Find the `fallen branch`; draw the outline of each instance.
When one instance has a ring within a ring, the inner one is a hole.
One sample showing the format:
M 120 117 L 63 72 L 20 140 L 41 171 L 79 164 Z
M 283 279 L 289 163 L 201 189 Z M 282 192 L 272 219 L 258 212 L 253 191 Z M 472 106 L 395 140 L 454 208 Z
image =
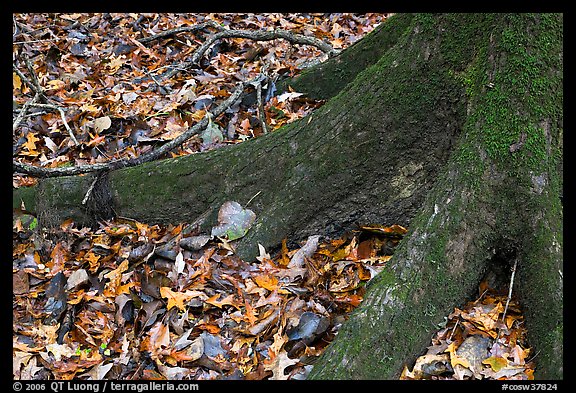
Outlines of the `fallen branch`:
M 44 90 L 40 85 L 39 81 L 37 77 L 32 64 L 28 57 L 24 57 L 24 61 L 25 63 L 31 78 L 34 86 L 33 90 L 38 94 L 40 95 L 40 99 L 44 102 L 47 102 L 47 99 L 45 95 Z
M 36 93 L 32 101 L 29 101 L 25 103 L 20 111 L 17 116 L 14 122 L 13 123 L 13 132 L 15 131 L 25 116 L 28 110 L 28 108 L 36 103 L 40 97 L 40 94 Z
M 207 22 L 192 26 L 185 26 L 172 29 L 164 31 L 154 35 L 138 39 L 138 42 L 142 43 L 142 44 L 174 35 L 185 32 L 194 32 L 205 29 L 211 27 L 220 30 L 225 29 L 216 22 L 212 20 L 207 21 Z
M 223 30 L 213 35 L 203 44 L 193 52 L 191 60 L 181 65 L 179 69 L 174 69 L 162 75 L 164 79 L 171 78 L 183 68 L 187 70 L 199 64 L 200 60 L 207 50 L 219 40 L 227 38 L 244 38 L 256 41 L 268 41 L 276 39 L 284 39 L 293 44 L 309 45 L 317 48 L 329 56 L 332 56 L 340 52 L 327 43 L 319 39 L 279 29 L 268 31 L 260 30 L 256 31 L 248 30 Z
M 185 132 L 169 142 L 158 148 L 135 158 L 114 160 L 106 163 L 102 163 L 83 165 L 74 167 L 54 168 L 44 168 L 32 165 L 26 164 L 13 160 L 13 171 L 41 178 L 67 176 L 82 174 L 105 170 L 113 170 L 121 168 L 136 166 L 148 162 L 153 161 L 177 147 L 187 140 L 201 131 L 209 124 L 208 116 L 205 116 L 203 119 Z M 265 77 L 261 74 L 254 79 L 241 83 L 230 96 L 211 112 L 211 116 L 216 117 L 223 113 L 239 98 L 246 87 L 251 84 L 258 83 Z
M 24 83 L 30 87 L 30 89 L 36 93 L 39 93 L 35 84 L 27 77 L 13 64 L 13 69 L 19 77 Z
M 257 93 L 258 113 L 260 120 L 262 128 L 264 134 L 268 134 L 268 131 L 266 123 L 266 116 L 263 105 L 262 98 L 262 85 L 260 82 L 256 87 Z

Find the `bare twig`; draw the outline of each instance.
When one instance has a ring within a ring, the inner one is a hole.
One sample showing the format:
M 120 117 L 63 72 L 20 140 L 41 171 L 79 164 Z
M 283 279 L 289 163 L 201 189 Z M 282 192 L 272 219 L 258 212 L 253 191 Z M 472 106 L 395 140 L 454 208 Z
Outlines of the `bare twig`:
M 47 114 L 51 112 L 42 110 L 40 111 L 36 111 L 31 113 L 27 113 L 22 117 L 26 118 L 30 117 L 46 115 Z M 20 114 L 22 111 L 22 109 L 13 109 L 13 114 Z
M 33 83 L 35 87 L 35 91 L 41 96 L 40 99 L 45 102 L 46 100 L 44 90 L 40 85 L 39 81 L 37 77 L 32 64 L 29 58 L 24 56 L 24 60 L 29 73 L 31 77 Z
M 251 197 L 249 201 L 246 203 L 245 207 L 246 207 L 251 203 L 253 199 L 257 197 L 262 191 L 261 189 L 260 191 L 258 191 L 255 195 Z
M 263 131 L 264 134 L 267 134 L 268 132 L 266 121 L 266 113 L 265 115 L 262 99 L 262 82 L 261 82 L 257 84 L 256 89 L 258 108 L 258 112 Z
M 20 33 L 20 29 L 19 29 L 15 18 L 13 15 L 13 39 L 15 39 Z
M 456 323 L 453 328 L 449 337 L 447 341 L 450 341 L 452 338 L 459 323 L 459 317 L 456 321 Z
M 55 105 L 49 104 L 38 104 L 35 103 L 30 106 L 37 107 L 46 109 L 50 109 L 59 111 L 62 120 L 64 125 L 75 145 L 79 145 L 79 143 L 76 138 L 72 130 L 69 126 L 66 119 L 65 114 L 63 109 Z
M 151 151 L 138 157 L 129 159 L 120 159 L 104 163 L 82 165 L 74 167 L 54 168 L 44 168 L 23 163 L 13 160 L 13 171 L 41 178 L 66 176 L 89 173 L 104 170 L 113 170 L 126 167 L 136 166 L 148 162 L 153 161 L 177 147 L 194 135 L 197 134 L 207 126 L 210 121 L 206 115 L 203 119 L 185 132 L 159 148 Z M 217 107 L 212 111 L 211 116 L 216 117 L 221 114 L 239 99 L 242 93 L 246 87 L 259 81 L 264 76 L 261 75 L 249 81 L 240 83 L 233 93 Z M 41 105 L 35 104 L 35 106 L 44 107 Z
M 138 43 L 139 42 L 143 44 L 159 39 L 178 34 L 184 32 L 195 32 L 210 27 L 220 30 L 225 29 L 216 22 L 212 20 L 208 20 L 207 22 L 192 26 L 185 26 L 167 30 L 151 36 L 138 39 Z
M 30 88 L 30 89 L 36 93 L 39 93 L 34 83 L 27 77 L 13 64 L 13 69 L 23 82 L 27 84 Z
M 97 175 L 91 184 L 84 198 L 83 199 L 81 204 L 84 205 L 85 205 L 96 183 L 99 179 L 99 178 Z
M 40 98 L 40 94 L 38 93 L 37 92 L 32 100 L 25 103 L 13 123 L 13 132 L 15 131 L 25 116 L 27 112 L 29 107 L 35 105 L 39 98 Z
M 511 300 L 513 283 L 514 283 L 514 278 L 516 270 L 518 258 L 516 256 L 514 263 L 511 275 L 511 276 L 508 295 L 504 311 L 502 318 L 502 322 L 505 322 L 505 318 L 509 304 L 510 300 Z
M 19 44 L 28 44 L 40 42 L 57 41 L 59 40 L 55 38 L 51 38 L 49 39 L 41 39 L 25 41 L 17 41 L 13 42 L 14 45 Z
M 255 31 L 249 30 L 223 30 L 213 35 L 203 44 L 195 50 L 190 61 L 182 65 L 186 70 L 199 64 L 200 60 L 207 50 L 219 40 L 226 38 L 244 38 L 256 41 L 268 41 L 276 39 L 284 39 L 293 44 L 309 45 L 315 47 L 330 56 L 336 55 L 339 51 L 334 49 L 330 44 L 316 38 L 294 33 L 286 30 L 278 29 L 266 31 L 267 30 L 259 30 Z M 163 75 L 164 79 L 170 78 L 181 70 L 174 69 Z

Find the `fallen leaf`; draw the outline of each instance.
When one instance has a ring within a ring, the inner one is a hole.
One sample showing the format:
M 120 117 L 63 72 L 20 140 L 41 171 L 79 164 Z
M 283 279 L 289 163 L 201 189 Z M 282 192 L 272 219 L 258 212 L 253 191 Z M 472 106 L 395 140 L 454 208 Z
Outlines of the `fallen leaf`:
M 115 363 L 111 362 L 105 365 L 103 363 L 95 366 L 87 373 L 85 373 L 78 376 L 86 377 L 89 377 L 89 379 L 94 380 L 102 380 L 110 370 L 113 366 L 114 364 Z
M 270 260 L 271 258 L 270 254 L 266 252 L 265 248 L 259 242 L 258 244 L 259 252 L 259 256 L 256 257 L 256 259 L 260 262 L 264 262 L 264 260 Z
M 16 72 L 13 72 L 13 88 L 18 90 L 21 88 L 22 84 L 21 80 L 19 76 Z
M 105 117 L 101 117 L 94 120 L 94 129 L 98 135 L 101 131 L 106 130 L 111 127 L 111 120 L 109 116 L 103 116 Z
M 483 364 L 489 365 L 492 369 L 493 371 L 497 372 L 508 365 L 508 361 L 505 359 L 501 357 L 496 357 L 492 356 L 488 358 L 483 360 L 482 363 Z
M 169 287 L 160 287 L 160 295 L 168 300 L 167 311 L 176 306 L 179 310 L 184 311 L 186 310 L 186 303 L 192 299 L 196 297 L 204 298 L 208 297 L 203 292 L 199 291 L 188 290 L 184 292 L 178 292 L 174 291 Z
M 243 237 L 254 223 L 256 216 L 254 212 L 248 209 L 244 209 L 238 202 L 231 201 L 227 201 L 221 207 L 218 214 L 218 225 L 212 228 L 211 235 L 217 237 L 227 237 L 228 241 L 232 241 Z
M 265 371 L 272 371 L 273 375 L 270 379 L 273 380 L 287 380 L 288 376 L 285 373 L 285 369 L 299 362 L 299 359 L 290 359 L 286 351 L 283 350 L 273 358 L 271 362 L 265 365 Z
M 230 294 L 226 296 L 220 300 L 219 299 L 221 295 L 220 294 L 216 294 L 211 297 L 205 300 L 205 303 L 207 303 L 215 306 L 219 308 L 221 308 L 225 305 L 229 305 L 237 308 L 238 309 L 240 308 L 233 294 Z
M 40 141 L 40 139 L 36 137 L 34 133 L 29 131 L 26 137 L 26 141 L 23 145 L 23 147 L 29 151 L 31 153 L 36 152 L 36 147 L 35 143 L 39 141 Z
M 304 266 L 305 262 L 305 258 L 309 258 L 313 255 L 317 248 L 320 235 L 312 235 L 314 236 L 309 236 L 304 246 L 301 247 L 292 257 L 287 267 L 290 269 L 293 268 L 300 268 Z
M 254 283 L 255 281 L 257 285 L 270 291 L 275 291 L 278 287 L 278 279 L 275 277 L 269 274 L 261 274 L 253 277 Z
M 29 292 L 29 279 L 28 274 L 22 269 L 13 274 L 13 294 L 17 295 L 21 295 Z
M 224 139 L 223 134 L 221 129 L 216 123 L 210 122 L 209 124 L 200 134 L 202 141 L 205 146 L 209 146 L 223 141 Z

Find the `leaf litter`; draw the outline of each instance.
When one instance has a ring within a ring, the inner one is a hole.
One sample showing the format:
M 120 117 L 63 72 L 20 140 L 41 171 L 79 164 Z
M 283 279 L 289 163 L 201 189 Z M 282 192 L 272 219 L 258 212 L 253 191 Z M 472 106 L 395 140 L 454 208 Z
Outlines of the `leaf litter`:
M 101 223 L 97 230 L 78 228 L 69 220 L 62 224 L 57 237 L 15 224 L 13 228 L 14 325 L 13 329 L 14 377 L 24 379 L 106 378 L 111 379 L 305 379 L 315 360 L 325 350 L 349 315 L 363 301 L 366 285 L 391 259 L 395 248 L 407 230 L 400 226 L 361 226 L 337 239 L 320 241 L 315 235 L 291 251 L 285 241 L 278 252 L 270 254 L 260 245 L 260 255 L 252 262 L 243 261 L 233 253 L 225 239 L 201 234 L 198 229 L 185 225 L 151 226 L 131 220 L 117 219 Z M 532 379 L 534 363 L 529 360 L 530 349 L 526 344 L 522 315 L 517 302 L 511 300 L 505 319 L 501 321 L 506 297 L 484 287 L 482 297 L 449 314 L 445 327 L 436 334 L 426 354 L 418 358 L 412 369 L 404 368 L 401 379 Z M 154 252 L 167 244 L 173 245 L 173 254 Z M 192 247 L 184 240 L 203 238 Z M 295 258 L 302 258 L 297 267 L 288 267 Z M 133 252 L 145 248 L 145 252 Z
M 456 308 L 447 318 L 446 326 L 435 334 L 425 354 L 417 358 L 412 370 L 405 366 L 400 378 L 404 380 L 423 379 L 450 380 L 491 379 L 524 380 L 534 380 L 534 356 L 527 342 L 523 316 L 518 301 L 511 297 L 507 311 L 504 306 L 508 300 L 508 294 L 489 287 L 486 281 L 480 284 L 480 296 L 475 300 L 467 303 L 462 309 Z
M 13 132 L 13 155 L 15 160 L 47 168 L 84 165 L 140 156 L 176 138 L 201 120 L 234 90 L 236 82 L 249 80 L 262 72 L 269 77 L 261 87 L 261 101 L 257 96 L 255 86 L 236 104 L 212 120 L 205 130 L 166 154 L 162 158 L 181 156 L 245 141 L 275 130 L 310 113 L 324 103 L 290 90 L 278 96 L 276 85 L 279 79 L 293 77 L 308 67 L 326 59 L 327 55 L 314 46 L 293 44 L 281 39 L 265 41 L 237 38 L 220 39 L 209 47 L 195 67 L 184 73 L 162 79 L 165 70 L 182 68 L 196 51 L 221 29 L 257 31 L 280 29 L 322 40 L 339 49 L 349 46 L 387 19 L 387 14 L 308 14 L 200 13 L 196 14 L 146 13 L 84 13 L 37 14 L 14 13 L 13 60 L 13 109 L 15 118 L 32 98 L 34 91 L 20 76 L 37 81 L 50 103 L 62 108 L 63 112 L 32 107 Z M 37 182 L 31 176 L 13 175 L 13 187 L 27 186 Z M 180 29 L 181 33 L 161 34 Z
M 185 224 L 161 226 L 123 219 L 101 222 L 98 229 L 79 228 L 69 219 L 58 228 L 58 236 L 52 236 L 43 230 L 26 228 L 16 214 L 13 229 L 14 324 L 13 328 L 14 378 L 62 379 L 99 377 L 113 379 L 179 378 L 184 379 L 304 379 L 314 361 L 332 340 L 351 311 L 361 303 L 367 282 L 386 264 L 401 236 L 387 237 L 359 228 L 340 239 L 321 241 L 316 235 L 293 250 L 285 245 L 273 255 L 260 246 L 260 256 L 250 263 L 236 256 L 229 247 L 233 240 L 201 234 L 198 229 Z M 380 235 L 379 248 L 358 253 L 359 244 Z M 160 252 L 169 243 L 174 253 Z M 299 267 L 288 267 L 297 258 Z M 199 239 L 191 246 L 185 239 Z
M 260 254 L 252 263 L 236 257 L 229 243 L 245 235 L 254 220 L 252 211 L 230 203 L 222 212 L 219 224 L 209 236 L 186 224 L 162 226 L 121 219 L 101 223 L 98 229 L 76 227 L 70 219 L 62 224 L 56 237 L 38 229 L 36 218 L 16 210 L 13 222 L 13 377 L 19 379 L 305 379 L 316 358 L 324 351 L 352 310 L 362 302 L 366 284 L 385 266 L 406 230 L 400 226 L 364 225 L 339 239 L 319 241 L 319 236 L 310 237 L 300 248 L 289 250 L 285 238 L 279 251 L 272 256 L 259 244 Z M 67 107 L 66 119 L 76 134 L 79 144 L 64 130 L 60 113 L 39 110 L 26 118 L 14 132 L 14 157 L 22 161 L 50 167 L 102 162 L 114 158 L 138 156 L 176 137 L 208 114 L 212 104 L 228 96 L 235 80 L 248 78 L 268 67 L 273 76 L 294 76 L 322 56 L 314 47 L 294 47 L 278 39 L 270 43 L 233 39 L 215 46 L 196 72 L 186 78 L 172 78 L 159 86 L 154 80 L 135 82 L 167 63 L 178 64 L 201 44 L 202 36 L 170 36 L 145 45 L 137 40 L 143 35 L 150 36 L 178 26 L 191 26 L 211 20 L 229 28 L 259 29 L 274 26 L 327 40 L 336 49 L 347 47 L 387 18 L 384 14 L 44 14 L 15 14 L 16 29 L 13 56 L 15 65 L 22 69 L 22 55 L 28 57 L 47 96 Z M 484 288 L 481 297 L 449 315 L 446 326 L 436 334 L 426 354 L 417 359 L 411 370 L 406 366 L 400 379 L 533 379 L 534 364 L 518 302 L 511 300 L 505 319 L 501 322 L 506 296 Z M 266 133 L 253 97 L 242 101 L 241 105 L 212 120 L 205 131 L 169 154 L 173 157 L 237 143 Z M 291 90 L 277 96 L 273 81 L 263 89 L 266 128 L 273 131 L 323 105 Z M 15 111 L 31 98 L 31 89 L 13 72 L 13 98 Z M 34 185 L 35 178 L 13 175 L 14 187 Z

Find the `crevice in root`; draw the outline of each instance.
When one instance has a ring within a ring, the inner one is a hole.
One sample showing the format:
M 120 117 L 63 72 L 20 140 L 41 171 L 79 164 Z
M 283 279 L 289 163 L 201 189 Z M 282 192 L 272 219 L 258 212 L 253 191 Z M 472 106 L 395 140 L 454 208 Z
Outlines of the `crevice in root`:
M 112 193 L 110 187 L 108 172 L 106 171 L 97 175 L 87 192 L 82 203 L 84 206 L 93 224 L 100 220 L 110 220 L 116 216 L 114 209 L 114 205 Z
M 460 306 L 455 308 L 446 318 L 446 324 L 432 336 L 431 344 L 423 354 L 417 358 L 411 370 L 405 367 L 399 379 L 519 379 L 523 380 L 532 379 L 535 367 L 534 357 L 528 341 L 522 308 L 514 290 L 516 286 L 514 279 L 518 262 L 519 248 L 518 244 L 508 239 L 502 239 L 495 244 L 493 253 L 486 265 L 486 270 L 478 286 L 478 293 Z

